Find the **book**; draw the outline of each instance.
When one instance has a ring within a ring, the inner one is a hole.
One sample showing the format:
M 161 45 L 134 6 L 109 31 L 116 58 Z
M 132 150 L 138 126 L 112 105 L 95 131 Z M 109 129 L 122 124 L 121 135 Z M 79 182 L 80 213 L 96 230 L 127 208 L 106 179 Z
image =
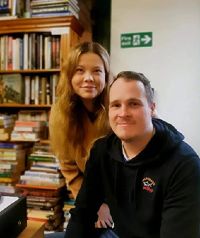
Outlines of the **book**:
M 21 184 L 16 184 L 16 186 L 19 190 L 22 195 L 31 196 L 37 196 L 44 197 L 48 199 L 52 198 L 59 197 L 61 196 L 62 190 L 61 188 L 54 189 L 47 187 L 43 188 L 43 187 L 30 186 L 29 184 L 29 186 Z
M 13 38 L 12 36 L 8 36 L 8 40 L 7 45 L 8 43 L 7 47 L 8 45 L 7 52 L 8 60 L 6 68 L 9 70 L 13 70 Z
M 24 146 L 24 144 L 19 144 L 7 142 L 6 143 L 4 142 L 0 142 L 0 149 L 22 149 Z
M 46 177 L 55 178 L 60 178 L 61 176 L 61 174 L 57 173 L 59 174 L 51 173 L 43 172 L 39 172 L 28 170 L 26 170 L 24 175 L 32 176 L 35 177 L 33 176 L 38 177 L 42 178 L 41 179 Z
M 49 206 L 47 207 L 51 207 L 55 206 L 60 203 L 61 198 L 59 197 L 53 197 L 37 196 L 33 196 L 29 195 L 28 197 L 27 195 L 27 203 L 30 203 L 28 204 L 33 203 L 31 204 L 35 203 L 35 205 L 42 205 L 42 206 L 46 205 L 46 207 Z
M 42 6 L 49 5 L 49 6 L 51 5 L 60 4 L 72 2 L 76 5 L 78 5 L 78 1 L 76 0 L 42 0 L 44 1 L 38 0 L 33 0 L 35 1 L 31 1 L 31 6 L 32 8 L 36 6 Z
M 10 132 L 12 129 L 12 127 L 3 127 L 5 126 L 1 127 L 0 125 L 0 133 Z
M 30 121 L 26 120 L 28 121 L 16 120 L 15 122 L 15 126 L 17 126 L 21 127 L 19 126 L 24 127 L 41 127 L 45 125 L 46 124 L 42 121 Z
M 28 75 L 26 75 L 24 79 L 25 83 L 25 104 L 30 104 L 31 92 L 31 77 Z
M 31 14 L 30 4 L 30 0 L 25 0 L 24 9 L 24 15 L 23 13 L 24 17 L 29 18 Z
M 63 178 L 49 177 L 45 176 L 41 177 L 42 176 L 36 176 L 30 175 L 24 174 L 26 175 L 21 175 L 20 178 L 20 182 L 24 184 L 28 184 L 43 185 L 57 185 L 62 184 L 64 183 L 64 179 Z
M 3 75 L 0 75 L 0 103 L 23 103 L 24 101 L 24 84 L 23 79 L 21 74 L 7 74 Z
M 17 191 L 16 187 L 15 186 L 15 185 L 7 183 L 0 183 L 0 192 L 2 195 L 15 194 Z
M 0 114 L 0 128 L 12 128 L 16 119 L 16 115 L 15 114 L 11 115 L 4 114 Z
M 11 141 L 38 141 L 40 138 L 40 133 L 36 132 L 17 132 L 13 131 L 11 134 Z
M 3 141 L 8 141 L 10 138 L 10 133 L 6 132 L 2 133 L 0 133 L 0 140 Z
M 56 205 L 51 203 L 47 201 L 46 202 L 40 201 L 31 201 L 27 199 L 27 206 L 28 208 L 32 208 L 40 210 L 48 210 L 52 211 L 61 212 L 62 210 L 62 204 L 58 204 Z
M 40 193 L 37 194 L 42 194 L 43 191 L 41 190 L 58 190 L 64 187 L 65 184 L 61 183 L 63 184 L 54 185 L 48 186 L 50 185 L 41 185 L 29 184 L 25 184 L 20 183 L 16 184 L 16 187 L 21 188 L 37 189 L 39 189 L 39 191 Z
M 0 177 L 0 183 L 11 183 L 19 181 L 17 180 L 19 179 L 15 177 L 13 178 L 4 178 Z
M 18 121 L 43 121 L 43 124 L 45 124 L 44 122 L 48 121 L 48 112 L 47 112 L 43 110 L 20 110 L 18 113 Z
M 66 11 L 68 12 L 61 12 L 57 13 L 59 12 L 54 13 L 56 12 L 51 13 L 51 12 L 46 13 L 42 13 L 32 14 L 32 18 L 36 18 L 39 17 L 37 18 L 46 17 L 51 17 L 66 16 L 75 16 L 78 20 L 78 15 L 73 15 L 75 14 L 70 11 Z
M 43 153 L 43 151 L 34 151 L 34 152 L 30 154 L 30 159 L 31 157 L 34 161 L 34 157 L 41 158 L 41 162 L 43 158 L 44 161 L 48 161 L 46 160 L 54 162 L 57 160 L 57 157 L 53 154 L 51 152 L 49 153 L 50 152 Z
M 6 16 L 0 16 L 0 22 L 2 20 L 6 20 L 17 19 L 18 17 L 13 15 L 10 15 Z
M 28 69 L 28 52 L 29 54 L 28 49 L 28 33 L 24 33 L 23 40 L 23 67 L 24 69 Z
M 37 132 L 41 131 L 42 128 L 40 127 L 26 126 L 14 126 L 13 130 L 17 132 Z

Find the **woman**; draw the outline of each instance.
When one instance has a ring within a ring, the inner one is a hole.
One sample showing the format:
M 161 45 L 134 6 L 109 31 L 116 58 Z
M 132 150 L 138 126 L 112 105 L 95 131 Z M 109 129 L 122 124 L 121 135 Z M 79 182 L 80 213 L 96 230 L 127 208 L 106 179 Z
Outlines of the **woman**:
M 67 186 L 75 199 L 82 183 L 85 166 L 91 146 L 94 140 L 108 133 L 109 129 L 106 108 L 106 99 L 107 91 L 110 79 L 110 75 L 109 56 L 107 52 L 100 44 L 93 42 L 84 42 L 72 49 L 68 57 L 61 70 L 61 76 L 57 88 L 57 102 L 52 106 L 49 123 L 50 137 L 52 148 L 59 160 L 62 173 L 66 179 Z M 110 216 L 109 209 L 104 203 L 98 212 L 99 218 L 97 223 L 97 227 L 103 227 L 112 226 L 112 217 Z

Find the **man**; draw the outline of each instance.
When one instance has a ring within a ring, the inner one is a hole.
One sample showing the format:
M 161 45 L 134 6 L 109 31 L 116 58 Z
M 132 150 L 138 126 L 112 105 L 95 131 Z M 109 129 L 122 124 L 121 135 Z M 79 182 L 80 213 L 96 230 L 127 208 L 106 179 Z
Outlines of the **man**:
M 112 230 L 117 237 L 124 238 L 200 238 L 200 161 L 198 156 L 190 146 L 183 141 L 184 136 L 171 125 L 159 119 L 153 119 L 155 104 L 153 100 L 153 94 L 150 83 L 143 74 L 129 71 L 125 71 L 118 74 L 116 78 L 110 87 L 109 98 L 109 122 L 114 133 L 98 140 L 94 143 L 87 166 L 83 183 L 76 201 L 76 206 L 71 212 L 71 218 L 64 238 L 93 238 L 98 237 L 93 227 L 97 218 L 96 214 L 99 207 L 105 200 L 109 207 L 114 222 Z

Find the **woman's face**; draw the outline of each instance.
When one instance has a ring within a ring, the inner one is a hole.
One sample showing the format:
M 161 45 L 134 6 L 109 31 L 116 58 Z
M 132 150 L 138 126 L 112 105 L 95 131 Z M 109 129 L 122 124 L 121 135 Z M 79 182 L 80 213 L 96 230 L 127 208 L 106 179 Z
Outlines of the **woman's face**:
M 80 97 L 83 102 L 92 102 L 94 98 L 96 98 L 103 90 L 105 86 L 105 72 L 104 65 L 102 60 L 97 54 L 89 52 L 90 53 L 85 53 L 81 55 L 80 55 L 78 63 L 71 81 L 74 92 Z

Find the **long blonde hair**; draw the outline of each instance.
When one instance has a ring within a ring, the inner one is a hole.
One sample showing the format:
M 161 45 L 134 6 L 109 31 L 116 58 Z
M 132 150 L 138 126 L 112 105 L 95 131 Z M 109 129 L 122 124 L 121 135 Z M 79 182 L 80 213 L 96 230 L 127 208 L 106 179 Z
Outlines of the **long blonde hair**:
M 56 103 L 52 107 L 50 118 L 50 123 L 49 127 L 50 131 L 50 138 L 52 147 L 55 152 L 60 155 L 64 153 L 64 148 L 68 145 L 81 156 L 84 156 L 86 152 L 84 147 L 83 142 L 86 136 L 87 131 L 84 127 L 84 108 L 81 100 L 77 94 L 73 90 L 72 86 L 71 81 L 76 69 L 79 59 L 80 55 L 90 52 L 97 54 L 102 60 L 104 64 L 105 74 L 105 79 L 106 85 L 102 92 L 94 101 L 96 120 L 95 122 L 96 126 L 102 130 L 103 135 L 108 128 L 108 123 L 106 110 L 107 104 L 107 95 L 110 78 L 110 67 L 109 56 L 106 50 L 99 44 L 95 42 L 85 42 L 80 44 L 73 48 L 69 54 L 67 59 L 64 63 L 61 69 L 61 74 L 59 82 L 57 88 L 57 99 Z

